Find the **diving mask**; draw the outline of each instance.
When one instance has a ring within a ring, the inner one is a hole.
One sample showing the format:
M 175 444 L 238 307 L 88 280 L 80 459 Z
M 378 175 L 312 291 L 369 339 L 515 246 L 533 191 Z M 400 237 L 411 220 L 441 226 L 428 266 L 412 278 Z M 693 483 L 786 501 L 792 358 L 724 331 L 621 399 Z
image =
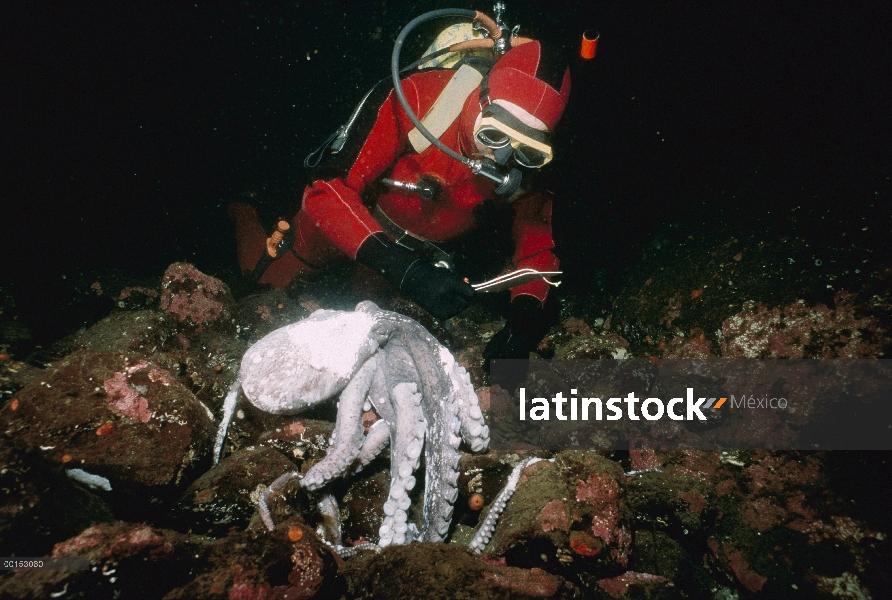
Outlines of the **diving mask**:
M 480 129 L 476 135 L 476 139 L 484 146 L 493 151 L 495 159 L 498 164 L 505 165 L 512 156 L 519 165 L 529 168 L 540 168 L 551 160 L 551 155 L 529 145 L 521 143 L 499 129 L 488 126 Z
M 504 166 L 512 156 L 518 164 L 527 168 L 540 168 L 552 160 L 553 156 L 549 137 L 547 133 L 531 127 L 522 122 L 501 106 L 489 103 L 483 111 L 481 121 L 475 132 L 475 137 L 478 142 L 492 151 L 497 163 Z

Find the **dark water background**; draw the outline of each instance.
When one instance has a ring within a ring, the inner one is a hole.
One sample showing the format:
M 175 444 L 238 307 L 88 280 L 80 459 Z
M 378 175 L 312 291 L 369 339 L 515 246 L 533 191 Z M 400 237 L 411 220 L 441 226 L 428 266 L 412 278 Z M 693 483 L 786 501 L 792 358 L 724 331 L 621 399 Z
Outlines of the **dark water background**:
M 387 74 L 392 43 L 402 26 L 423 11 L 450 6 L 491 10 L 490 2 L 351 2 L 137 2 L 5 3 L 0 8 L 0 56 L 3 86 L 0 122 L 4 150 L 0 170 L 0 288 L 15 299 L 17 315 L 34 331 L 34 343 L 47 343 L 82 325 L 91 316 L 78 304 L 78 291 L 98 273 L 116 269 L 135 277 L 158 278 L 169 263 L 183 259 L 224 278 L 234 272 L 234 242 L 223 212 L 226 200 L 248 189 L 296 206 L 305 182 L 302 158 L 344 120 L 368 86 Z M 833 216 L 814 225 L 831 229 L 869 221 L 878 225 L 860 235 L 856 243 L 882 251 L 888 245 L 890 176 L 890 3 L 704 2 L 643 3 L 539 2 L 509 0 L 507 22 L 522 24 L 522 33 L 563 46 L 572 60 L 582 29 L 600 29 L 599 57 L 588 63 L 573 59 L 573 95 L 558 140 L 558 158 L 546 176 L 558 197 L 554 229 L 568 275 L 565 290 L 582 294 L 614 286 L 647 239 L 663 222 L 714 201 L 749 204 L 760 219 L 769 207 L 807 206 Z M 414 58 L 430 40 L 426 29 L 405 55 Z

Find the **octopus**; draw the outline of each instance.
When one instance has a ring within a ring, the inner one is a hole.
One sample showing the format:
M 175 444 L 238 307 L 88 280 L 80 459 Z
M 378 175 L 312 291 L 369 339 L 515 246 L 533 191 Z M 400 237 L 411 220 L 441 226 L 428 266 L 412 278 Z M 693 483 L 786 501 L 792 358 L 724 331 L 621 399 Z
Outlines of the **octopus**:
M 334 479 L 360 471 L 389 445 L 391 472 L 389 494 L 383 506 L 384 518 L 380 527 L 378 547 L 417 541 L 442 542 L 448 534 L 458 490 L 459 445 L 463 442 L 475 453 L 488 449 L 489 433 L 468 373 L 426 329 L 409 317 L 381 309 L 369 300 L 358 304 L 354 311 L 318 310 L 306 319 L 271 332 L 248 349 L 241 362 L 240 371 L 224 402 L 224 414 L 214 447 L 214 464 L 218 461 L 240 389 L 257 408 L 273 414 L 293 414 L 315 404 L 339 396 L 336 422 L 326 456 L 303 474 L 285 474 L 269 487 L 261 503 L 261 514 L 268 528 L 274 527 L 264 501 L 292 477 L 300 478 L 300 486 L 309 491 L 318 490 Z M 425 479 L 420 523 L 409 522 L 410 495 L 423 452 Z M 498 497 L 475 542 L 482 550 L 507 499 Z M 380 418 L 365 433 L 361 415 L 373 408 Z M 337 515 L 329 499 L 319 503 L 324 514 Z

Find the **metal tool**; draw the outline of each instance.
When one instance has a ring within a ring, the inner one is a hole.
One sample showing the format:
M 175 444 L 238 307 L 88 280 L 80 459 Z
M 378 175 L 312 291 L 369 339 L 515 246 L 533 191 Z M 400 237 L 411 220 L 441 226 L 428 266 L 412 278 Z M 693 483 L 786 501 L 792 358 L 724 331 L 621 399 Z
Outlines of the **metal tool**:
M 496 292 L 508 289 L 533 281 L 541 279 L 550 285 L 556 287 L 560 285 L 560 282 L 553 282 L 546 278 L 562 275 L 562 271 L 539 271 L 529 268 L 524 268 L 501 275 L 490 280 L 471 285 L 477 293 L 489 293 Z

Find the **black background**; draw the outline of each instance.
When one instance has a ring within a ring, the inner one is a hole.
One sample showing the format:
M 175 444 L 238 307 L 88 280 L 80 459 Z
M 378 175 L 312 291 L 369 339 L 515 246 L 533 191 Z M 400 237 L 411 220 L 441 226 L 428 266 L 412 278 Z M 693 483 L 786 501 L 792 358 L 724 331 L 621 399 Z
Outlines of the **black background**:
M 222 211 L 228 198 L 249 189 L 297 206 L 304 183 L 303 157 L 342 122 L 370 85 L 387 74 L 393 39 L 410 19 L 427 10 L 450 6 L 491 10 L 489 2 L 321 2 L 4 3 L 0 10 L 2 81 L 0 203 L 1 285 L 41 342 L 81 324 L 62 309 L 75 284 L 109 268 L 156 280 L 171 261 L 189 260 L 208 273 L 224 276 L 234 269 L 233 235 Z M 509 0 L 507 22 L 522 24 L 521 32 L 565 48 L 573 73 L 573 95 L 558 138 L 558 159 L 545 177 L 558 196 L 554 228 L 570 278 L 568 289 L 586 293 L 588 265 L 619 272 L 661 222 L 722 193 L 788 206 L 822 203 L 857 213 L 867 203 L 888 203 L 890 167 L 890 5 L 823 2 L 684 2 L 662 3 L 526 2 Z M 574 57 L 582 30 L 594 27 L 602 32 L 597 58 L 589 63 Z M 426 28 L 404 55 L 412 59 L 430 40 L 436 28 Z M 872 240 L 881 248 L 889 237 Z

